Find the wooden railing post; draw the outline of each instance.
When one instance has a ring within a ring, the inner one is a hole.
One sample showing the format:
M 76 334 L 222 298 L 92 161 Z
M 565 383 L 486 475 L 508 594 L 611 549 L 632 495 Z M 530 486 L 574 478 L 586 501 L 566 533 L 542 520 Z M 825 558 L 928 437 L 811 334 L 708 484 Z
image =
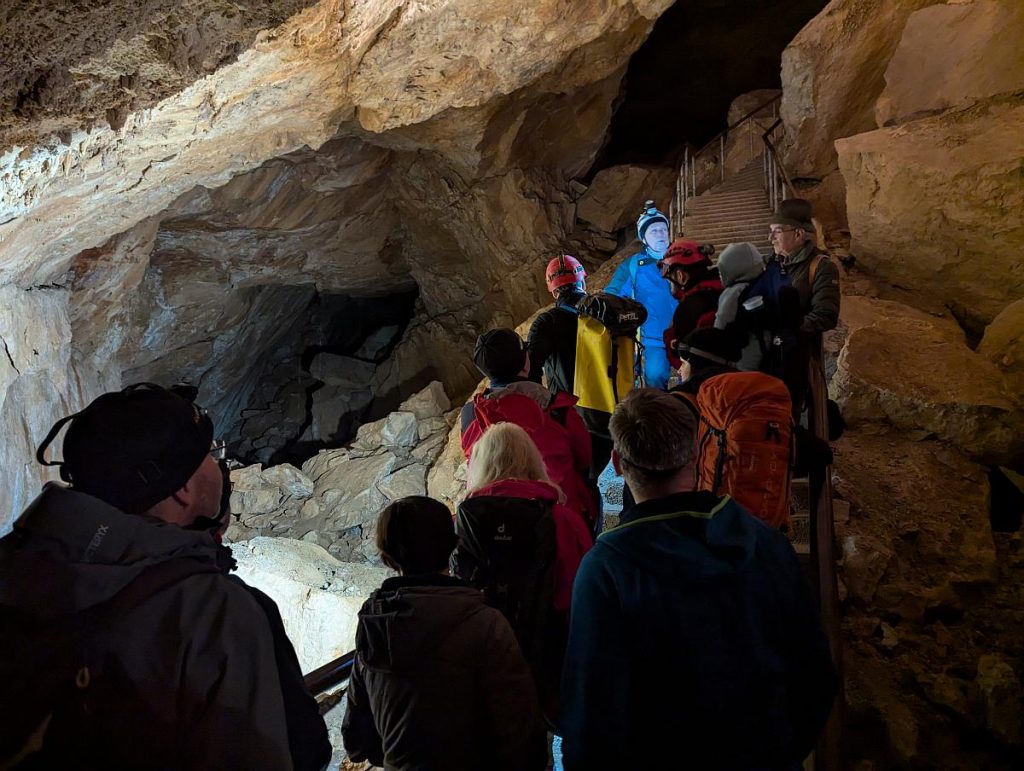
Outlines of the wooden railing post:
M 815 757 L 815 771 L 840 771 L 843 726 L 845 721 L 845 700 L 843 695 L 841 621 L 835 565 L 834 543 L 835 539 L 832 499 L 831 466 L 810 471 L 809 488 L 811 508 L 810 529 L 812 572 L 819 602 L 822 626 L 828 638 L 833 661 L 839 677 L 839 686 L 832 711 L 819 742 Z M 808 373 L 809 383 L 808 428 L 815 437 L 827 442 L 829 433 L 826 388 L 822 348 L 820 338 L 812 348 Z

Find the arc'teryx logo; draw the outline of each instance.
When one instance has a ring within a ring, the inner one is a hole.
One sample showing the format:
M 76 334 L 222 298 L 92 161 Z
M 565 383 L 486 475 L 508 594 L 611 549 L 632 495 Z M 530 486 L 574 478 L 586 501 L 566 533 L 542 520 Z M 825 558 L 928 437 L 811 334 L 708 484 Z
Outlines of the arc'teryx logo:
M 84 552 L 83 559 L 84 562 L 91 562 L 94 555 L 101 545 L 109 530 L 110 525 L 100 525 L 92 537 Z

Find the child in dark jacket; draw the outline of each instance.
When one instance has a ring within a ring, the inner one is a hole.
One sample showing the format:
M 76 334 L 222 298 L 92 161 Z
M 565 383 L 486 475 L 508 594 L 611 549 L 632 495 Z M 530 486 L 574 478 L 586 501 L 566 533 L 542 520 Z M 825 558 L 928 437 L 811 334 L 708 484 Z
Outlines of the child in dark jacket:
M 415 496 L 398 500 L 383 511 L 378 522 L 377 543 L 383 561 L 401 575 L 385 580 L 360 609 L 356 640 L 356 656 L 348 691 L 342 736 L 350 758 L 392 770 L 434 768 L 456 771 L 483 769 L 545 769 L 547 760 L 545 736 L 533 680 L 508 623 L 500 612 L 485 605 L 481 592 L 448 575 L 448 559 L 457 542 L 450 513 L 442 503 L 427 497 Z

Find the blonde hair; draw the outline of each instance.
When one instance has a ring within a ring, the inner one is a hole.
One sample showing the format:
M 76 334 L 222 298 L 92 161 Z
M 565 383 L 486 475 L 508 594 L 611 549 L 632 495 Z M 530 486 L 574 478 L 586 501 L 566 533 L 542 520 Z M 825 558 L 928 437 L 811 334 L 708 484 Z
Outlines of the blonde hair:
M 533 441 L 524 429 L 514 423 L 502 422 L 488 427 L 472 448 L 467 479 L 467 492 L 471 493 L 494 482 L 507 479 L 531 480 L 545 482 L 557 488 L 550 480 L 542 456 Z

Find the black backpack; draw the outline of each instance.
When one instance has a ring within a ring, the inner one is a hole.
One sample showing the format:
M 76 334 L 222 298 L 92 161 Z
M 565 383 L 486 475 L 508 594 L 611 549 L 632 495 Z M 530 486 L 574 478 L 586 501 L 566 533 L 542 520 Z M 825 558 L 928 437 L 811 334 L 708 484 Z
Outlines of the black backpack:
M 17 609 L 0 606 L 0 677 L 4 681 L 0 693 L 0 770 L 47 768 L 46 747 L 52 745 L 58 753 L 68 752 L 71 746 L 91 747 L 95 727 L 111 721 L 111 716 L 125 713 L 116 689 L 104 675 L 104 654 L 98 641 L 113 621 L 163 590 L 194 574 L 222 572 L 215 564 L 188 558 L 179 558 L 166 561 L 145 569 L 130 583 L 107 601 L 81 611 L 43 621 Z M 82 757 L 83 765 L 94 758 Z
M 633 299 L 600 292 L 586 295 L 576 306 L 579 313 L 597 320 L 608 329 L 613 336 L 635 337 L 638 330 L 647 319 L 647 310 L 641 303 Z
M 466 499 L 457 509 L 455 525 L 459 543 L 452 557 L 452 573 L 482 591 L 487 604 L 501 611 L 510 623 L 543 697 L 557 690 L 565 641 L 566 623 L 553 610 L 555 561 L 557 546 L 555 527 L 550 505 L 540 500 L 494 496 L 480 496 Z

